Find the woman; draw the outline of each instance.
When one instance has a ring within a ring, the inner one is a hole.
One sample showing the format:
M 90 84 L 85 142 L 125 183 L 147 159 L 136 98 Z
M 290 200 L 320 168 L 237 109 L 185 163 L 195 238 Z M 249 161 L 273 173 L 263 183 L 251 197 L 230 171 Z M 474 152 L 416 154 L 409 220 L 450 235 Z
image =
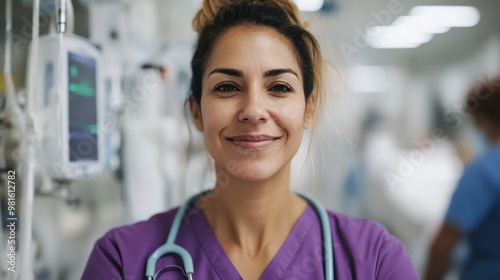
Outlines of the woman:
M 191 87 L 190 108 L 196 128 L 203 133 L 206 148 L 215 161 L 216 181 L 214 188 L 205 196 L 191 204 L 181 223 L 175 243 L 187 250 L 193 258 L 195 279 L 324 279 L 324 258 L 321 226 L 318 216 L 309 203 L 290 191 L 290 163 L 301 143 L 304 129 L 316 123 L 324 93 L 322 89 L 323 60 L 317 41 L 304 27 L 300 12 L 291 1 L 252 0 L 240 1 L 204 1 L 193 23 L 199 35 L 191 66 L 193 73 Z M 375 223 L 328 212 L 329 227 L 332 231 L 336 279 L 418 279 L 403 246 L 382 227 Z M 178 208 L 155 216 L 144 222 L 111 230 L 95 244 L 82 279 L 144 279 L 145 263 L 154 250 L 165 242 Z M 175 265 L 183 266 L 179 258 L 169 255 L 158 260 L 156 271 Z M 181 272 L 170 270 L 163 275 L 164 279 L 185 279 Z

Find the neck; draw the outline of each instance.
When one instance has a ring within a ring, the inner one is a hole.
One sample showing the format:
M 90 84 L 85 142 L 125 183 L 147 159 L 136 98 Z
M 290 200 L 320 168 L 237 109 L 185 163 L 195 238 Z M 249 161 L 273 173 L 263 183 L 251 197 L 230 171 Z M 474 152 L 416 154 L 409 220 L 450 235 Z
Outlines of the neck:
M 494 135 L 488 135 L 487 138 L 487 142 L 488 146 L 490 146 L 495 147 L 500 146 L 500 134 L 496 134 Z
M 492 141 L 493 145 L 496 146 L 500 146 L 500 133 L 499 131 L 496 135 L 496 136 Z
M 246 182 L 234 177 L 229 177 L 224 180 L 218 180 L 215 187 L 208 196 L 208 201 L 203 211 L 218 240 L 249 251 L 257 252 L 267 244 L 275 242 L 283 236 L 287 236 L 289 232 L 308 204 L 290 191 L 290 165 L 270 179 L 260 182 Z

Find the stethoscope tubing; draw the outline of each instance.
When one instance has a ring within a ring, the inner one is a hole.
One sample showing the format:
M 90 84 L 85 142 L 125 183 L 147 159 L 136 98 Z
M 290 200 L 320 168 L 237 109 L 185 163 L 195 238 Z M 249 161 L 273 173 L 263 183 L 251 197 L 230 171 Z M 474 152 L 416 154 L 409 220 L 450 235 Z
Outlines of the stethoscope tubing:
M 192 203 L 199 198 L 210 191 L 204 191 L 190 197 L 181 207 L 176 214 L 170 231 L 166 243 L 155 250 L 150 256 L 147 261 L 146 268 L 146 280 L 154 280 L 157 261 L 163 256 L 167 254 L 176 254 L 180 256 L 183 262 L 184 268 L 184 272 L 188 280 L 193 280 L 194 267 L 192 258 L 188 251 L 174 243 L 178 233 L 182 219 Z M 298 194 L 312 205 L 320 220 L 323 240 L 323 250 L 325 261 L 325 280 L 334 280 L 334 257 L 332 236 L 330 223 L 327 211 L 321 203 L 303 194 Z

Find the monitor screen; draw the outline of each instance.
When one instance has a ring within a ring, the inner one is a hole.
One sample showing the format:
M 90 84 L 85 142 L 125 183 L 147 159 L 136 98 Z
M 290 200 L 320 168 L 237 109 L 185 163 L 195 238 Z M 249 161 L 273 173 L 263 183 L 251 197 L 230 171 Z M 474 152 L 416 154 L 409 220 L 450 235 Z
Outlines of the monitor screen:
M 69 159 L 71 162 L 82 161 L 94 161 L 98 160 L 98 130 L 97 101 L 96 62 L 94 58 L 68 52 L 68 103 L 69 125 Z

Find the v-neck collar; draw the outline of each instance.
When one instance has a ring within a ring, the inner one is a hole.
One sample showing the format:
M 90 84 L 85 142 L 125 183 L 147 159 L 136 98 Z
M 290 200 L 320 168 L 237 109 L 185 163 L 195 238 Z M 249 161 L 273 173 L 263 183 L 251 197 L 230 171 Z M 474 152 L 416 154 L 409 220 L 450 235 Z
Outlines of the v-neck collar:
M 260 278 L 261 280 L 272 279 L 283 279 L 291 265 L 295 259 L 299 250 L 303 244 L 308 232 L 311 228 L 317 218 L 312 207 L 308 204 L 306 208 L 295 224 L 284 242 L 276 254 L 265 269 Z M 204 252 L 215 270 L 221 279 L 234 279 L 236 280 L 243 279 L 226 254 L 222 246 L 216 237 L 201 209 L 194 205 L 190 211 L 197 211 L 196 215 L 190 215 L 194 220 L 191 224 L 195 234 Z

